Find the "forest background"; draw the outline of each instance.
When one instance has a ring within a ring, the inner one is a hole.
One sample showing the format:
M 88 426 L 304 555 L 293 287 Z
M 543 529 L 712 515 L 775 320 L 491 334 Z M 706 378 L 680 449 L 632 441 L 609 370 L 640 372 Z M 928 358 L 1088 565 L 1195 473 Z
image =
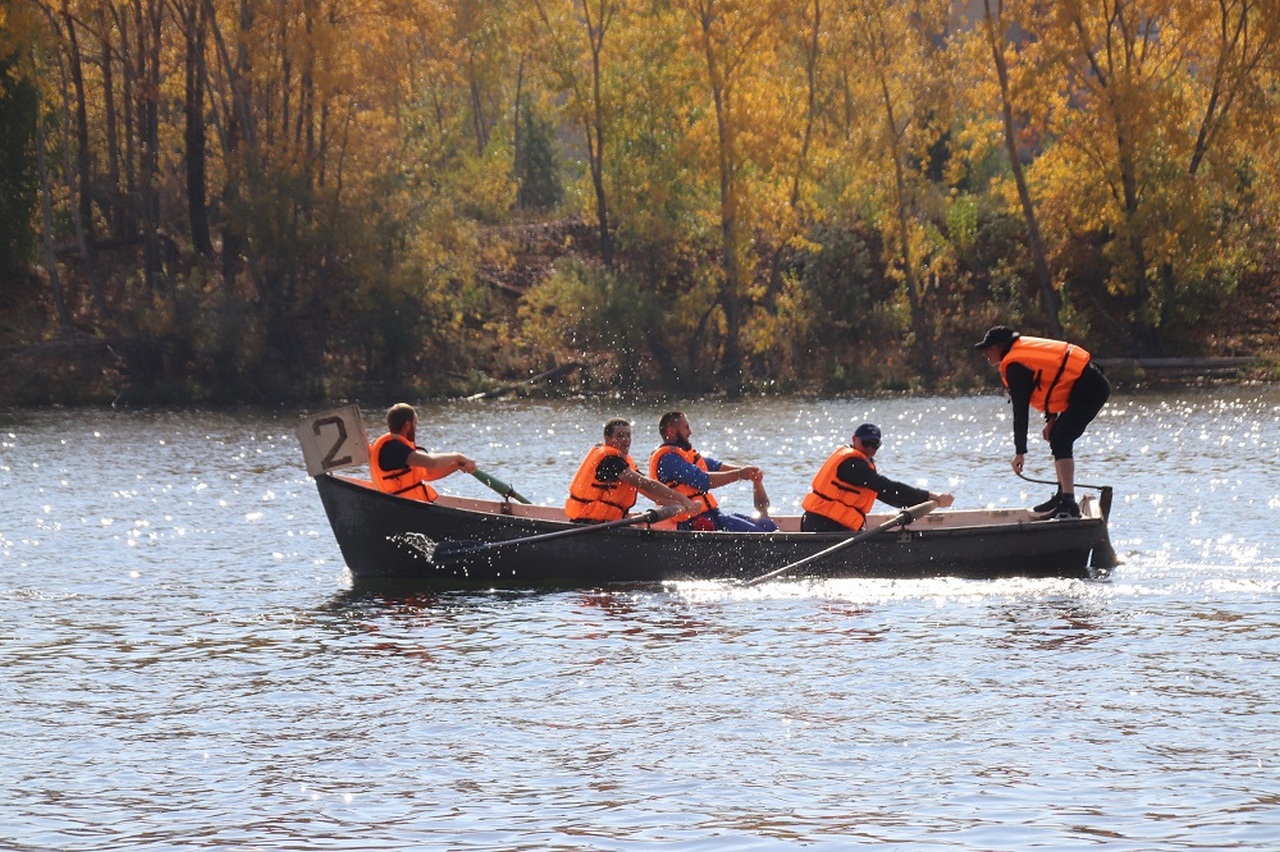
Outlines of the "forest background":
M 578 390 L 835 393 L 991 387 L 993 374 L 971 345 L 993 323 L 1082 343 L 1101 358 L 1244 354 L 1275 361 L 1276 274 L 1280 267 L 1280 0 L 260 0 L 0 0 L 0 398 L 9 403 L 235 403 L 465 394 L 564 367 Z

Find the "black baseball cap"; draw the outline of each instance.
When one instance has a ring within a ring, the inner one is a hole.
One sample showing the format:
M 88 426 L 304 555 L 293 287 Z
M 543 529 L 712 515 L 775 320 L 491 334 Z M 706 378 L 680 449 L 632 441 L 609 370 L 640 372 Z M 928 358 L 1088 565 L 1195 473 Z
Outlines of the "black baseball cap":
M 858 426 L 853 433 L 853 437 L 864 440 L 881 440 L 881 431 L 878 426 L 870 423 L 865 423 Z
M 984 337 L 979 343 L 975 344 L 973 348 L 978 350 L 982 350 L 994 345 L 1008 345 L 1021 336 L 1018 332 L 1007 326 L 999 325 L 991 328 L 987 331 Z

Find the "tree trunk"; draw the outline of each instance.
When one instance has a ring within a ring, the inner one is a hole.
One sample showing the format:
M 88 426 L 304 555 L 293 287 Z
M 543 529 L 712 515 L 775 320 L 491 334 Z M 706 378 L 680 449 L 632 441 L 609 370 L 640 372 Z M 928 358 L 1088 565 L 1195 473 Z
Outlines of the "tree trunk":
M 887 129 L 894 175 L 896 217 L 898 226 L 899 258 L 903 270 L 904 286 L 910 309 L 912 328 L 915 338 L 913 363 L 921 379 L 931 388 L 936 377 L 933 348 L 933 331 L 929 322 L 911 250 L 910 211 L 904 161 L 892 98 L 887 79 L 882 72 L 880 78 L 882 99 L 885 110 Z
M 184 101 L 187 202 L 193 246 L 198 253 L 208 258 L 213 258 L 213 248 L 207 211 L 206 143 L 207 137 L 204 116 L 204 66 L 205 18 L 202 3 L 197 0 L 181 10 L 185 19 L 186 39 L 185 74 L 185 97 Z
M 159 204 L 159 130 L 158 101 L 160 85 L 160 10 L 156 0 L 134 0 L 133 8 L 136 28 L 136 56 L 139 83 L 137 95 L 139 169 L 138 182 L 143 248 L 143 275 L 148 295 L 157 293 L 161 285 L 163 273 L 160 239 Z
M 126 235 L 125 201 L 121 195 L 121 157 L 115 85 L 115 67 L 117 60 L 111 36 L 111 23 L 104 8 L 98 7 L 97 19 L 102 41 L 101 60 L 105 134 L 107 183 L 101 199 L 106 217 L 111 238 L 120 239 Z
M 86 230 L 89 244 L 93 242 L 93 235 L 91 156 L 83 67 L 76 22 L 69 9 L 64 4 L 63 15 L 69 51 L 68 60 L 75 107 L 76 175 L 79 225 Z
M 997 73 L 1001 99 L 1001 107 L 1005 143 L 1027 230 L 1028 245 L 1051 335 L 1058 338 L 1064 336 L 1060 320 L 1061 303 L 1053 284 L 1037 216 L 1018 151 L 1007 63 L 1004 56 L 1005 36 L 1002 26 L 997 32 L 999 13 L 992 14 L 991 0 L 984 0 L 984 19 L 988 41 Z
M 60 333 L 65 337 L 73 336 L 75 331 L 70 312 L 61 283 L 53 241 L 54 227 L 53 205 L 51 200 L 52 192 L 46 155 L 45 124 L 37 119 L 36 128 L 37 166 L 40 184 L 41 209 L 43 224 L 43 246 L 45 258 L 45 264 L 49 278 L 52 298 L 58 316 Z
M 601 18 L 593 29 L 589 26 L 590 45 L 592 62 L 592 105 L 593 117 L 586 133 L 587 137 L 589 162 L 595 195 L 601 255 L 606 268 L 612 271 L 614 263 L 612 238 L 609 223 L 609 209 L 603 175 L 605 151 L 605 123 L 601 89 L 602 67 L 601 57 L 607 24 L 604 19 L 607 13 L 602 9 Z

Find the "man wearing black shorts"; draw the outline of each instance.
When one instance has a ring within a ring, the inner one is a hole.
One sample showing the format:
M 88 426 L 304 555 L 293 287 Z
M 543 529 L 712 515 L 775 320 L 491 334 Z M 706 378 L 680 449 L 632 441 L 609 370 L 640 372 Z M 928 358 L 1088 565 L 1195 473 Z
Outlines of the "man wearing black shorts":
M 1013 407 L 1013 425 L 1016 453 L 1012 461 L 1013 470 L 1021 475 L 1027 450 L 1029 410 L 1034 407 L 1045 414 L 1046 422 L 1042 435 L 1050 443 L 1059 489 L 1050 500 L 1035 507 L 1035 511 L 1054 518 L 1080 517 L 1080 510 L 1074 495 L 1074 466 L 1073 445 L 1097 415 L 1109 397 L 1111 384 L 1093 362 L 1089 352 L 1074 344 L 1045 338 L 1025 337 L 1007 326 L 994 326 L 974 348 L 982 351 L 990 364 L 998 366 Z

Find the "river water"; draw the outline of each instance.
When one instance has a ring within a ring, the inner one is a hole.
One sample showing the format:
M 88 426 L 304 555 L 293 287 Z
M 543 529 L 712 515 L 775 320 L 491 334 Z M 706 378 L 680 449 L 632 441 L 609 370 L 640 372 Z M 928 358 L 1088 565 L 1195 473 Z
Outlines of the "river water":
M 1254 386 L 1117 395 L 1077 448 L 1079 481 L 1116 487 L 1112 539 L 1123 563 L 1109 581 L 783 581 L 741 590 L 713 583 L 636 588 L 424 594 L 353 589 L 301 457 L 294 412 L 9 411 L 0 414 L 0 775 L 0 848 L 16 850 L 217 849 L 754 849 L 885 845 L 970 850 L 1280 848 L 1280 387 Z M 990 395 L 956 399 L 635 403 L 622 401 L 468 402 L 423 406 L 420 444 L 463 451 L 537 503 L 559 504 L 580 457 L 613 413 L 633 419 L 638 459 L 654 445 L 657 416 L 669 406 L 689 412 L 696 446 L 709 456 L 763 466 L 776 513 L 792 512 L 826 454 L 865 419 L 885 430 L 880 469 L 895 478 L 956 494 L 957 506 L 1030 505 L 1052 490 L 1013 477 L 1007 403 Z M 444 493 L 488 497 L 480 482 L 458 474 L 438 483 Z M 727 510 L 751 511 L 746 483 L 721 489 Z M 1036 441 L 1027 475 L 1052 479 L 1046 446 Z M 363 407 L 374 436 L 382 400 Z

